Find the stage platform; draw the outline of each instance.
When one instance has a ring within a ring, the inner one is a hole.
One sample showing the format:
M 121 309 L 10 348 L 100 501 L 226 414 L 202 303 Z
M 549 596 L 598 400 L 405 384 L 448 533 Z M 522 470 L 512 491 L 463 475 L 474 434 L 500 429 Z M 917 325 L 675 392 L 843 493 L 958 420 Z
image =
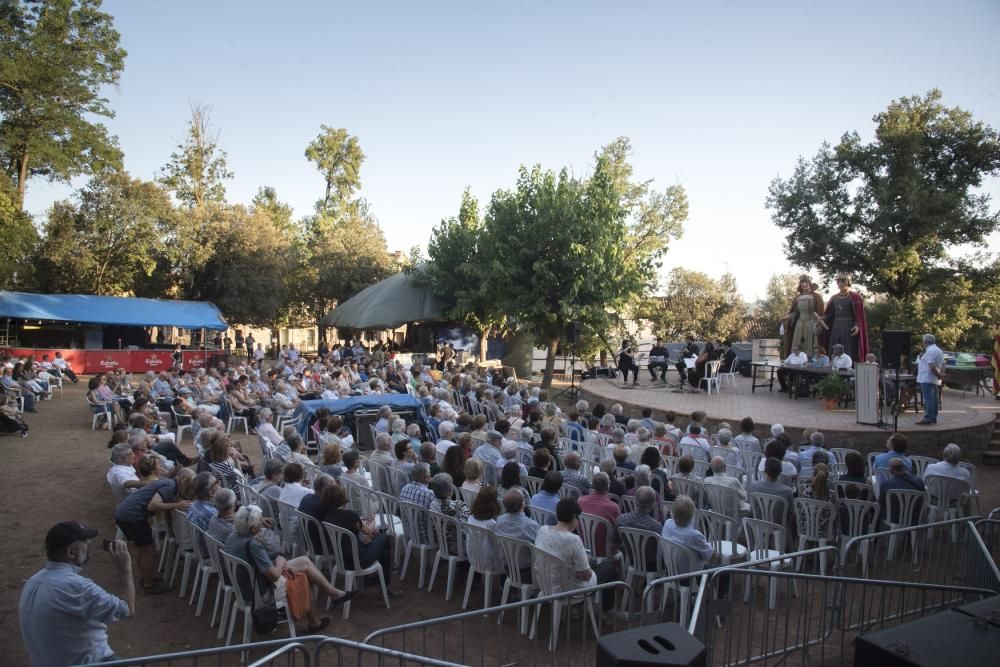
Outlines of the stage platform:
M 728 422 L 738 434 L 741 419 L 748 416 L 755 420 L 757 437 L 767 436 L 772 423 L 781 423 L 796 444 L 804 428 L 818 428 L 825 434 L 828 445 L 854 447 L 864 452 L 885 450 L 885 442 L 892 430 L 892 416 L 887 409 L 884 419 L 887 423 L 883 427 L 858 424 L 855 409 L 825 410 L 820 399 L 808 398 L 793 399 L 778 390 L 777 382 L 772 393 L 766 387 L 751 391 L 751 379 L 736 375 L 735 384 L 727 381 L 722 385 L 720 394 L 694 393 L 675 393 L 676 386 L 668 386 L 650 380 L 648 373 L 643 373 L 638 386 L 623 386 L 620 379 L 588 379 L 581 384 L 581 397 L 589 401 L 592 407 L 599 401 L 609 408 L 614 403 L 622 403 L 626 415 L 639 417 L 644 406 L 654 409 L 654 419 L 662 420 L 665 411 L 673 409 L 680 417 L 677 424 L 684 426 L 691 411 L 704 410 L 714 431 L 720 421 Z M 910 439 L 910 453 L 938 457 L 945 444 L 955 442 L 962 447 L 965 459 L 973 463 L 979 462 L 991 439 L 1000 404 L 992 395 L 983 396 L 946 388 L 943 392 L 938 424 L 931 426 L 914 425 L 923 415 L 909 411 L 898 416 L 898 429 Z M 668 373 L 668 380 L 676 380 L 676 373 Z M 850 439 L 854 444 L 843 444 Z

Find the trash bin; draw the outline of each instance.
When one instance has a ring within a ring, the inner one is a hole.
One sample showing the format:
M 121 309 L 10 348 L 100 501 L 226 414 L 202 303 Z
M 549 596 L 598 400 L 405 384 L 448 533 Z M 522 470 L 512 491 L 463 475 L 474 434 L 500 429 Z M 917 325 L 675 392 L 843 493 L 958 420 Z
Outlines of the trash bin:
M 705 646 L 678 623 L 663 623 L 624 631 L 602 636 L 598 641 L 596 667 L 639 667 L 656 665 L 662 667 L 705 667 L 707 658 Z

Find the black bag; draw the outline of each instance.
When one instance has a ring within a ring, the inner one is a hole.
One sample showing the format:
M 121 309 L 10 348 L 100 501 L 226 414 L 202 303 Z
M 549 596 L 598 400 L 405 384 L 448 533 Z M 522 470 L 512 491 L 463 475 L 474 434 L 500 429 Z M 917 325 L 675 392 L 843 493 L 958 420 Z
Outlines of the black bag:
M 17 415 L 13 413 L 0 412 L 0 433 L 20 433 L 22 437 L 26 436 L 28 432 L 28 425 Z
M 277 627 L 278 621 L 278 612 L 272 592 L 268 600 L 258 606 L 258 597 L 256 593 L 252 594 L 253 600 L 251 611 L 252 620 L 255 633 L 259 635 L 271 634 Z M 245 546 L 247 561 L 251 566 L 260 586 L 259 590 L 273 589 L 273 584 L 257 572 L 254 562 L 250 555 L 248 541 Z M 258 590 L 257 585 L 253 589 Z

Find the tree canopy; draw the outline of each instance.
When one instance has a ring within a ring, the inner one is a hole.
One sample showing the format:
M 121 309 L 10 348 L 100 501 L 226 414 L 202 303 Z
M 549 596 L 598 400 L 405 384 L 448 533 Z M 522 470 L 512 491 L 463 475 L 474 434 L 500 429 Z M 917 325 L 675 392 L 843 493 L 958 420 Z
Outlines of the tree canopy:
M 667 340 L 682 340 L 688 333 L 712 341 L 741 338 L 747 315 L 747 307 L 739 294 L 735 279 L 730 273 L 717 280 L 703 273 L 675 267 L 670 273 L 664 296 L 657 298 L 648 298 L 637 314 L 639 319 L 648 321 L 652 330 Z
M 31 177 L 40 176 L 53 180 L 67 181 L 73 177 L 120 165 L 121 155 L 116 141 L 94 117 L 112 118 L 114 114 L 101 92 L 103 86 L 117 84 L 124 65 L 125 51 L 119 47 L 119 37 L 110 15 L 100 11 L 101 0 L 44 0 L 30 1 L 4 0 L 0 5 L 0 162 L 15 186 L 17 209 L 23 208 L 26 184 Z

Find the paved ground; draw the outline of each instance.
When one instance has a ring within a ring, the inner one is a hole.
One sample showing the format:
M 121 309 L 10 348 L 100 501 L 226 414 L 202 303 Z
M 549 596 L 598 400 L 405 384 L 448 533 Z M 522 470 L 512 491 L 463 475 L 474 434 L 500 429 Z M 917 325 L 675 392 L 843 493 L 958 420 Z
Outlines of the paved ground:
M 73 518 L 97 527 L 105 537 L 114 534 L 112 501 L 105 478 L 108 462 L 107 431 L 92 432 L 81 385 L 68 385 L 63 396 L 41 404 L 37 415 L 27 415 L 32 430 L 29 438 L 0 437 L 0 446 L 4 454 L 4 484 L 0 484 L 0 563 L 0 655 L 4 655 L 3 664 L 26 665 L 17 616 L 17 603 L 24 581 L 44 564 L 43 543 L 45 532 L 54 522 Z M 138 656 L 219 645 L 214 630 L 208 629 L 208 615 L 195 619 L 192 608 L 172 594 L 152 598 L 138 597 L 138 616 L 113 625 L 110 632 L 111 646 L 124 656 Z M 329 631 L 333 635 L 358 640 L 374 629 L 459 611 L 461 599 L 445 602 L 441 580 L 432 594 L 416 590 L 415 573 L 411 566 L 411 574 L 400 584 L 407 594 L 387 611 L 371 588 L 353 604 L 349 621 L 335 617 Z M 115 587 L 114 570 L 107 555 L 97 550 L 84 572 L 111 591 Z M 980 468 L 980 481 L 984 509 L 1000 505 L 1000 469 Z M 718 399 L 727 400 L 732 390 L 726 387 L 721 397 L 678 397 L 691 405 L 715 411 Z M 623 395 L 648 392 L 651 397 L 676 398 L 662 390 L 615 390 Z M 256 461 L 256 442 L 245 435 L 236 436 Z M 473 604 L 482 604 L 481 594 L 475 593 Z M 789 402 L 776 395 L 763 400 Z M 193 448 L 189 439 L 182 445 L 189 453 Z

